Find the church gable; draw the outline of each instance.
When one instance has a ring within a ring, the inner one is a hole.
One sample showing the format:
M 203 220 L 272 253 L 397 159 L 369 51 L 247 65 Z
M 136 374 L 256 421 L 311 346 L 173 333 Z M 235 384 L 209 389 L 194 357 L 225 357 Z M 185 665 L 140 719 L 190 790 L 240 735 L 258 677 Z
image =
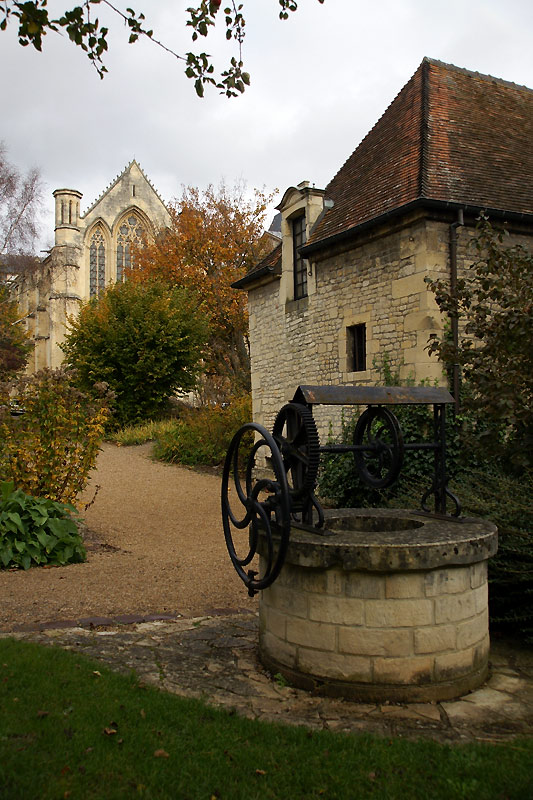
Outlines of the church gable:
M 21 295 L 27 298 L 26 326 L 36 344 L 34 356 L 29 366 L 30 371 L 46 367 L 58 367 L 63 359 L 60 345 L 64 338 L 68 316 L 77 315 L 80 304 L 99 294 L 109 284 L 123 280 L 127 269 L 132 266 L 132 250 L 135 245 L 156 235 L 159 230 L 170 224 L 170 215 L 161 198 L 137 162 L 133 160 L 89 208 L 84 214 L 80 214 L 81 192 L 71 189 L 55 189 L 55 244 L 34 284 L 19 286 Z M 47 282 L 41 280 L 46 272 Z
M 136 209 L 149 220 L 154 229 L 168 225 L 169 215 L 165 205 L 156 191 L 136 161 L 132 161 L 126 168 L 81 217 L 83 222 L 87 228 L 99 217 L 106 221 L 112 230 L 117 218 L 129 209 Z
M 132 161 L 120 175 L 113 181 L 80 219 L 80 223 L 85 229 L 80 267 L 81 297 L 95 297 L 103 288 L 111 283 L 123 280 L 127 270 L 132 266 L 131 247 L 153 237 L 159 229 L 169 224 L 169 214 L 162 200 L 136 161 Z

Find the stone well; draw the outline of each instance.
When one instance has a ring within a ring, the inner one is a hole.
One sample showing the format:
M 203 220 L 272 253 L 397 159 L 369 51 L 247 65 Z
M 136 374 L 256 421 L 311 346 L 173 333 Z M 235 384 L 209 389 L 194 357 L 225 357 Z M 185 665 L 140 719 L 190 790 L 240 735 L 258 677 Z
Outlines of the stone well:
M 481 685 L 487 677 L 489 648 L 487 562 L 497 549 L 497 528 L 490 522 L 472 519 L 460 520 L 436 518 L 410 511 L 375 509 L 346 509 L 326 512 L 325 526 L 331 535 L 320 535 L 293 525 L 286 561 L 277 580 L 260 594 L 260 656 L 265 666 L 274 674 L 279 673 L 295 686 L 331 695 L 372 702 L 440 701 L 457 697 Z

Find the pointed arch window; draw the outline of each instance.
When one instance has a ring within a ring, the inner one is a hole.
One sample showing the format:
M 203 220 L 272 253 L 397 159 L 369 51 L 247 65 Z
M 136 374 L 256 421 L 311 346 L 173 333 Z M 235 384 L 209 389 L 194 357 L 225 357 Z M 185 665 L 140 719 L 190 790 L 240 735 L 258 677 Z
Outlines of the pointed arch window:
M 124 281 L 125 271 L 133 267 L 132 260 L 132 246 L 140 246 L 145 236 L 145 229 L 138 217 L 131 213 L 121 224 L 119 230 L 117 240 L 116 281 Z
M 105 288 L 105 259 L 106 255 L 105 248 L 105 242 L 102 229 L 97 227 L 91 237 L 89 250 L 90 260 L 90 297 L 96 296 L 101 291 Z

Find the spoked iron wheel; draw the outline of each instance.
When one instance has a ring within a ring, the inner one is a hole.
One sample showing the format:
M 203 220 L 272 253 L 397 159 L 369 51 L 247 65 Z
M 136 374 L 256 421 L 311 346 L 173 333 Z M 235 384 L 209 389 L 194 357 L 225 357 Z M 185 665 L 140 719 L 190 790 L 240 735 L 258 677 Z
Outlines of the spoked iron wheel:
M 312 493 L 316 485 L 320 458 L 318 434 L 313 416 L 310 410 L 304 405 L 296 403 L 289 403 L 281 408 L 274 423 L 272 434 L 281 454 L 289 488 L 291 499 L 298 500 Z
M 396 416 L 386 408 L 370 406 L 359 417 L 354 433 L 353 442 L 359 449 L 354 451 L 354 459 L 360 478 L 370 486 L 379 489 L 385 488 L 393 484 L 397 478 L 403 465 L 404 451 L 403 436 Z
M 253 596 L 257 591 L 267 588 L 277 577 L 284 562 L 290 534 L 290 498 L 283 461 L 277 445 L 270 433 L 257 423 L 248 423 L 240 428 L 231 441 L 224 464 L 221 495 L 224 535 L 229 554 L 236 571 L 248 589 L 249 596 Z M 253 473 L 256 462 L 256 456 L 262 449 L 273 475 L 266 478 L 256 479 Z M 264 568 L 260 576 L 256 570 L 246 569 L 256 555 L 260 536 L 265 536 L 265 547 L 262 551 Z M 248 447 L 251 436 L 257 437 L 248 458 L 243 458 L 243 451 Z M 237 543 L 237 532 L 246 531 Z M 273 537 L 273 526 L 275 522 L 276 541 Z M 237 496 L 230 499 L 233 488 Z

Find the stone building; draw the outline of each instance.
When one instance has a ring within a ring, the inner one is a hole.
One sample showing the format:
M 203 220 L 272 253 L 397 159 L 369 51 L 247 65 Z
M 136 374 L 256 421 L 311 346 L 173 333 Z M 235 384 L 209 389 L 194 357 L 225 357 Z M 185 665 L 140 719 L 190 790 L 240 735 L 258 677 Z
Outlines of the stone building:
M 494 223 L 504 223 L 517 239 L 531 243 L 533 230 L 533 90 L 426 58 L 365 138 L 323 191 L 305 181 L 286 190 L 280 203 L 282 243 L 233 287 L 248 291 L 254 420 L 270 428 L 276 411 L 292 397 L 298 384 L 375 384 L 384 355 L 403 377 L 443 381 L 442 365 L 425 350 L 430 335 L 442 332 L 444 322 L 425 280 L 426 276 L 454 279 L 474 257 L 468 247 L 478 215 L 483 209 Z
M 170 220 L 167 208 L 137 162 L 133 160 L 84 213 L 80 213 L 81 192 L 70 189 L 58 189 L 53 192 L 55 200 L 55 244 L 50 253 L 35 271 L 25 275 L 16 282 L 16 295 L 28 329 L 35 343 L 34 351 L 28 362 L 28 371 L 32 372 L 45 367 L 55 368 L 61 364 L 63 356 L 59 346 L 64 339 L 67 316 L 76 314 L 81 303 L 96 295 L 107 285 L 124 279 L 125 272 L 131 265 L 131 247 L 145 238 L 151 239 L 159 229 L 168 225 Z

